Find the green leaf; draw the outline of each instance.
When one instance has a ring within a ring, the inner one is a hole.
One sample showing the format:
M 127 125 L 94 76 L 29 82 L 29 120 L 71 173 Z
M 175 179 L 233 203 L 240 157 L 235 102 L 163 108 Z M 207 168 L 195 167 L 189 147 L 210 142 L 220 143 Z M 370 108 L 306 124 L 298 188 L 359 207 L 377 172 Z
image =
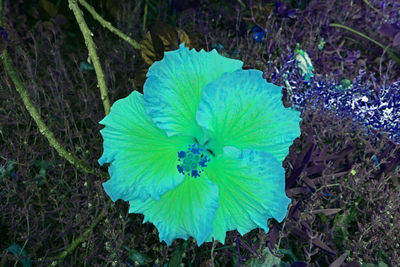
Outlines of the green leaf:
M 325 43 L 324 39 L 325 38 L 321 37 L 318 44 L 318 48 L 319 50 L 323 50 Z
M 327 223 L 328 219 L 327 220 L 327 216 L 326 216 L 322 213 L 318 213 L 317 215 L 319 218 L 323 223 Z
M 291 248 L 287 249 L 279 249 L 280 253 L 287 255 L 291 258 L 291 263 L 299 261 L 300 260 L 296 257 Z
M 18 258 L 22 258 L 24 259 L 19 259 L 19 261 L 23 266 L 24 267 L 31 267 L 32 265 L 30 258 L 29 258 L 27 253 L 22 247 L 15 243 L 11 244 L 6 250 L 14 255 L 18 256 Z
M 348 79 L 342 79 L 341 82 L 341 86 L 345 89 L 349 89 L 352 85 L 350 80 Z
M 378 262 L 378 266 L 381 267 L 386 267 L 389 265 L 385 264 L 389 262 L 387 254 L 383 251 L 379 251 L 378 255 L 383 261 L 384 259 L 384 262 L 380 261 Z
M 13 172 L 15 171 L 15 169 L 16 161 L 12 160 L 9 160 L 7 164 L 5 166 L 1 166 L 0 164 L 0 178 L 9 177 L 11 177 Z
M 183 241 L 179 240 L 180 243 L 173 253 L 172 253 L 170 261 L 168 262 L 168 266 L 172 266 L 170 267 L 176 266 L 180 266 L 182 262 L 182 255 L 185 249 L 186 247 L 187 249 L 187 241 L 181 242 Z
M 87 63 L 82 61 L 83 62 L 80 62 L 79 70 L 81 71 L 81 72 L 94 70 L 94 69 L 93 65 Z
M 253 258 L 246 262 L 243 266 L 248 267 L 273 267 L 274 265 L 277 266 L 287 266 L 287 264 L 286 263 L 281 261 L 281 259 L 273 255 L 270 251 L 268 247 L 267 247 L 263 250 L 262 254 L 263 253 L 265 257 L 265 259 L 264 261 L 256 258 Z
M 300 9 L 303 10 L 305 10 L 306 9 L 307 3 L 309 1 L 305 0 L 302 0 L 300 5 Z
M 389 266 L 385 263 L 381 261 L 380 260 L 377 264 L 371 263 L 366 263 L 361 266 L 363 267 L 387 267 Z
M 47 0 L 40 0 L 39 3 L 39 4 L 51 17 L 55 17 L 57 15 L 58 11 L 58 7 L 49 1 Z
M 362 199 L 361 195 L 360 197 L 359 195 L 350 206 L 350 208 L 348 214 L 344 216 L 343 222 L 345 225 L 349 225 L 356 220 L 356 219 L 360 214 L 357 210 L 356 205 L 358 205 Z
M 36 160 L 34 164 L 35 164 L 35 166 L 40 168 L 39 173 L 36 174 L 34 178 L 35 178 L 35 181 L 39 187 L 45 183 L 47 174 L 47 170 L 51 168 L 57 162 L 51 162 Z
M 334 229 L 334 240 L 336 247 L 342 247 L 344 242 L 347 238 L 349 234 L 348 233 L 347 229 L 344 227 L 339 227 Z
M 152 260 L 150 259 L 145 255 L 141 253 L 134 249 L 130 249 L 130 248 L 126 246 L 122 246 L 128 251 L 128 255 L 129 259 L 133 261 L 134 262 L 138 262 L 140 266 L 141 265 L 145 265 L 151 262 Z

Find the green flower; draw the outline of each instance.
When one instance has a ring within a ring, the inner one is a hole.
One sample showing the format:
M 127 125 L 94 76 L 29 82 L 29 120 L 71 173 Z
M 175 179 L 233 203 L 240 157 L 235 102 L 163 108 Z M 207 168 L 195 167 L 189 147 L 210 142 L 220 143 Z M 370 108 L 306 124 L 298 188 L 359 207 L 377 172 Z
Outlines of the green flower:
M 311 77 L 314 77 L 313 70 L 314 72 L 314 68 L 313 66 L 310 58 L 307 52 L 306 52 L 301 49 L 300 50 L 300 45 L 298 42 L 294 50 L 296 62 L 299 69 L 299 73 L 303 76 L 304 81 L 309 81 Z
M 190 50 L 181 44 L 178 50 L 167 52 L 162 60 L 154 63 L 149 69 L 143 95 L 135 91 L 128 96 L 115 102 L 110 113 L 100 123 L 106 126 L 100 131 L 104 140 L 104 152 L 98 164 L 110 163 L 109 170 L 111 179 L 103 184 L 104 189 L 113 201 L 120 199 L 130 202 L 129 213 L 144 213 L 144 222 L 150 221 L 157 227 L 160 239 L 170 245 L 174 239 L 194 237 L 199 245 L 214 239 L 224 243 L 227 231 L 236 229 L 243 235 L 255 228 L 261 228 L 268 232 L 267 219 L 274 218 L 279 222 L 285 218 L 290 199 L 285 195 L 285 173 L 282 164 L 294 139 L 300 135 L 300 112 L 290 109 L 285 109 L 281 101 L 281 88 L 265 81 L 259 70 L 242 70 L 242 61 L 222 57 L 214 50 L 210 52 Z

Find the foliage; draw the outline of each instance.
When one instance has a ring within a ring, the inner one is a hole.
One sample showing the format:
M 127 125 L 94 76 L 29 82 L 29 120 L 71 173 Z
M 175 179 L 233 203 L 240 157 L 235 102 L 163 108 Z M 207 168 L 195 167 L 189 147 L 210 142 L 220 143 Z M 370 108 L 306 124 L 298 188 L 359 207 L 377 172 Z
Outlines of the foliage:
M 322 103 L 314 107 L 306 101 L 297 103 L 304 108 L 301 138 L 296 139 L 285 162 L 287 194 L 293 201 L 287 217 L 282 223 L 271 222 L 269 234 L 256 229 L 240 238 L 235 231 L 228 232 L 225 246 L 205 244 L 197 248 L 192 239 L 185 248 L 177 239 L 169 247 L 159 242 L 157 230 L 150 223 L 142 224 L 143 215 L 128 215 L 128 205 L 122 202 L 110 206 L 100 184 L 105 181 L 78 170 L 56 154 L 38 130 L 2 67 L 0 73 L 0 148 L 2 171 L 0 197 L 0 249 L 5 252 L 12 243 L 23 244 L 28 240 L 24 249 L 34 265 L 50 266 L 60 252 L 68 248 L 75 239 L 88 229 L 101 210 L 107 216 L 74 252 L 65 258 L 64 266 L 88 265 L 134 266 L 134 259 L 150 259 L 150 266 L 164 266 L 178 250 L 183 250 L 181 261 L 189 267 L 212 262 L 217 266 L 228 266 L 255 258 L 262 260 L 266 246 L 283 262 L 293 265 L 301 260 L 311 266 L 327 266 L 334 262 L 348 266 L 359 266 L 365 263 L 395 266 L 400 260 L 398 244 L 400 230 L 399 191 L 399 145 L 385 133 L 363 127 L 345 117 L 338 119 L 335 110 L 324 109 Z M 174 8 L 166 1 L 149 1 L 147 30 L 159 22 L 171 25 L 186 32 L 198 49 L 212 50 L 213 44 L 222 44 L 225 53 L 241 59 L 247 68 L 263 69 L 266 80 L 286 87 L 285 79 L 300 96 L 314 87 L 298 78 L 289 59 L 297 42 L 308 53 L 315 69 L 315 84 L 320 82 L 332 89 L 344 79 L 350 79 L 359 88 L 378 93 L 399 80 L 400 69 L 382 49 L 356 35 L 327 25 L 332 22 L 347 25 L 398 51 L 398 32 L 393 24 L 400 19 L 398 13 L 399 3 L 395 0 L 369 0 L 372 8 L 363 1 L 307 1 L 299 7 L 287 1 L 277 9 L 273 1 L 253 1 L 254 22 L 249 7 L 250 1 L 240 1 L 245 4 L 223 5 L 223 1 L 204 1 L 199 4 L 175 10 L 175 19 L 165 11 Z M 3 10 L 3 26 L 8 35 L 7 48 L 24 84 L 46 123 L 66 149 L 95 166 L 101 152 L 100 120 L 104 116 L 95 74 L 79 63 L 87 61 L 88 53 L 74 18 L 65 1 L 46 1 L 56 6 L 57 14 L 37 1 L 12 0 Z M 111 103 L 126 96 L 133 90 L 143 90 L 134 80 L 136 73 L 144 67 L 140 52 L 101 26 L 84 11 L 84 16 L 93 34 L 109 91 Z M 147 31 L 142 30 L 145 1 L 122 0 L 116 5 L 107 5 L 106 1 L 88 1 L 106 19 L 119 29 L 139 42 L 145 39 Z M 266 34 L 261 43 L 254 41 L 251 30 L 257 24 Z M 17 260 L 9 253 L 3 253 L 3 258 L 12 261 Z M 35 166 L 35 162 L 56 163 L 48 166 Z M 258 12 L 264 5 L 270 5 L 269 12 Z M 16 160 L 12 170 L 8 168 L 12 159 Z M 291 105 L 289 97 L 284 98 L 285 105 Z M 37 178 L 45 177 L 39 186 Z M 288 70 L 294 75 L 283 75 Z M 324 37 L 324 46 L 319 45 Z M 327 94 L 320 99 L 326 100 Z

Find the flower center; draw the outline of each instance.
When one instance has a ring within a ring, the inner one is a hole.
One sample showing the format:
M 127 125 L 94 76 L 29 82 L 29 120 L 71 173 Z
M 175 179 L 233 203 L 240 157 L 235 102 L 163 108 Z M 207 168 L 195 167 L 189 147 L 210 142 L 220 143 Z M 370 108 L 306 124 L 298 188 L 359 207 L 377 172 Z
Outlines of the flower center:
M 183 152 L 183 150 L 178 152 L 178 161 L 181 163 L 177 167 L 178 171 L 183 174 L 187 174 L 195 178 L 200 176 L 200 173 L 204 171 L 204 167 L 207 167 L 206 163 L 211 160 L 203 153 L 207 150 L 199 147 L 200 144 L 196 143 L 192 145 L 188 145 L 188 150 Z

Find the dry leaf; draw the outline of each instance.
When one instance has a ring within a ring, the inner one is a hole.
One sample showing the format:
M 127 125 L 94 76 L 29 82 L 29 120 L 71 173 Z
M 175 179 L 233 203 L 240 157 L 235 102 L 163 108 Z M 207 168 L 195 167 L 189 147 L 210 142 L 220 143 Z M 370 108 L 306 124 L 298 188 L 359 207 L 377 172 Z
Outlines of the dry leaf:
M 143 87 L 144 83 L 146 79 L 146 75 L 149 67 L 156 61 L 162 60 L 165 51 L 170 51 L 179 49 L 179 44 L 184 43 L 186 47 L 192 48 L 190 39 L 187 33 L 183 30 L 168 24 L 162 23 L 160 22 L 155 25 L 146 35 L 141 44 L 141 54 L 143 59 L 146 64 L 142 68 L 135 72 L 135 76 L 134 81 L 136 86 Z
M 178 49 L 180 43 L 184 42 L 186 47 L 187 46 L 191 48 L 190 44 L 190 40 L 187 34 L 182 30 L 168 24 L 162 23 L 157 23 L 146 35 L 144 39 L 141 44 L 141 54 L 143 59 L 148 65 L 152 65 L 154 62 L 162 59 L 165 51 L 170 51 Z
M 149 68 L 143 68 L 135 72 L 134 77 L 134 82 L 136 87 L 143 87 L 143 86 L 145 82 L 147 77 L 146 76 L 148 69 Z
M 55 17 L 57 15 L 58 9 L 54 4 L 47 0 L 40 0 L 39 3 L 39 4 L 51 17 Z
M 107 10 L 111 13 L 113 17 L 119 20 L 123 19 L 122 18 L 123 7 L 121 1 L 110 0 L 106 0 L 106 6 Z

